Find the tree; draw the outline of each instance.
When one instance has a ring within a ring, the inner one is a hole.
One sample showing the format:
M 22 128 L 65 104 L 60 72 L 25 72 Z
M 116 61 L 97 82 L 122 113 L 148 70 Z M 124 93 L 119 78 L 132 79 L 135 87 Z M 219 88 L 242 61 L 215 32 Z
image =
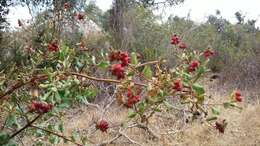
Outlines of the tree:
M 122 49 L 127 49 L 128 47 L 127 35 L 129 35 L 130 26 L 131 27 L 133 27 L 131 20 L 129 22 L 128 12 L 136 7 L 152 8 L 154 7 L 159 8 L 161 4 L 162 5 L 167 5 L 171 6 L 176 5 L 184 1 L 185 0 L 166 0 L 162 1 L 148 0 L 114 0 L 113 3 L 111 10 L 109 10 L 110 15 L 108 19 L 110 33 L 111 33 L 114 39 L 115 45 L 116 43 L 115 47 Z

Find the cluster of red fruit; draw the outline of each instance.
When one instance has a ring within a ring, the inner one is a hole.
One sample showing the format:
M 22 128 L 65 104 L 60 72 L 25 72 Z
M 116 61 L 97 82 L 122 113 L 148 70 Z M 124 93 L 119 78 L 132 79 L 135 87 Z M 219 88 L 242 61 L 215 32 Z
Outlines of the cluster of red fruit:
M 214 55 L 216 53 L 212 51 L 213 50 L 207 49 L 203 52 L 203 56 L 206 58 L 208 58 Z
M 116 61 L 120 61 L 120 63 L 113 64 L 111 67 L 111 69 L 112 75 L 116 76 L 118 80 L 123 79 L 125 76 L 125 71 L 124 67 L 128 65 L 129 65 L 130 59 L 128 53 L 119 51 L 115 51 L 117 52 L 112 52 L 109 56 L 109 61 L 111 62 Z
M 195 71 L 199 66 L 200 65 L 199 61 L 195 60 L 194 60 L 192 61 L 191 61 L 190 65 L 189 63 L 188 71 L 191 72 Z
M 127 106 L 128 108 L 132 108 L 133 105 L 141 100 L 141 94 L 140 96 L 141 92 L 142 91 L 137 91 L 139 92 L 135 95 L 134 95 L 132 90 L 130 89 L 128 89 L 127 94 L 128 99 L 127 100 Z
M 176 79 L 173 83 L 173 89 L 177 91 L 182 91 L 183 90 L 183 86 L 180 79 Z
M 98 129 L 103 132 L 107 132 L 107 130 L 109 127 L 109 125 L 107 121 L 103 119 L 99 121 L 96 125 L 96 129 Z
M 71 7 L 70 3 L 66 2 L 65 4 L 64 2 L 64 9 L 66 10 L 70 8 Z
M 181 49 L 186 49 L 187 47 L 187 45 L 185 43 L 181 42 L 179 37 L 175 34 L 175 36 L 174 34 L 171 38 L 171 44 L 174 45 L 179 45 L 177 46 Z
M 84 20 L 84 14 L 80 13 L 75 13 L 75 15 L 76 19 L 81 20 L 79 21 Z
M 236 90 L 234 93 L 234 97 L 237 102 L 242 102 L 242 98 L 241 94 L 239 90 Z
M 41 114 L 49 112 L 53 107 L 53 105 L 48 103 L 42 102 L 32 101 L 32 102 L 29 106 L 29 110 L 30 112 L 34 112 L 41 113 Z
M 52 52 L 56 52 L 59 51 L 58 43 L 55 41 L 56 42 L 51 42 L 49 43 L 47 49 L 48 47 L 48 51 Z

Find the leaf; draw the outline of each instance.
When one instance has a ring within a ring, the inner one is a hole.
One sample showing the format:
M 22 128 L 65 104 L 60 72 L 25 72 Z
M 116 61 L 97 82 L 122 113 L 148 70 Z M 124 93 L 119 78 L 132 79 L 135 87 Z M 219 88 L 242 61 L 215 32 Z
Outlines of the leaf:
M 58 125 L 58 127 L 59 131 L 63 133 L 64 131 L 64 126 L 62 122 Z
M 0 144 L 1 146 L 9 142 L 9 134 L 8 134 L 4 132 L 0 132 Z
M 217 120 L 217 117 L 215 116 L 211 117 L 210 117 L 205 120 L 209 121 Z
M 141 102 L 143 103 L 141 103 L 138 105 L 139 111 L 142 115 L 143 114 L 145 110 L 145 103 Z
M 232 103 L 230 102 L 227 102 L 223 103 L 224 108 L 226 108 L 226 109 L 231 107 L 235 107 L 236 106 Z
M 137 65 L 138 63 L 137 54 L 134 52 L 132 52 L 131 55 L 131 64 Z
M 74 142 L 76 142 L 77 136 L 78 138 L 78 133 L 75 131 L 72 132 L 71 140 Z
M 129 110 L 128 114 L 128 118 L 133 118 L 137 115 L 136 112 L 132 111 L 134 110 Z
M 59 143 L 59 138 L 56 136 L 53 135 L 49 136 L 49 142 L 56 145 L 57 144 Z
M 19 126 L 17 120 L 16 116 L 13 114 L 9 114 L 8 118 L 7 116 L 6 125 L 8 127 L 10 127 L 14 125 Z
M 192 88 L 196 93 L 198 95 L 203 95 L 205 92 L 204 87 L 196 83 L 194 84 L 193 84 Z
M 107 68 L 108 66 L 109 68 L 109 64 L 110 65 L 108 61 L 101 61 L 97 66 L 103 69 Z
M 220 114 L 220 112 L 218 108 L 214 107 L 211 108 L 213 114 L 218 115 Z
M 150 79 L 151 77 L 152 79 L 153 74 L 150 67 L 149 66 L 145 66 L 142 72 L 146 78 Z

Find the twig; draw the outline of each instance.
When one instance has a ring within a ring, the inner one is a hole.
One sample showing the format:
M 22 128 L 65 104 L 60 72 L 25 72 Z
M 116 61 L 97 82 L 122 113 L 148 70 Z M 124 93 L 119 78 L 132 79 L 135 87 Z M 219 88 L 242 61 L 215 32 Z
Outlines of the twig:
M 137 142 L 133 140 L 128 136 L 124 133 L 120 131 L 119 132 L 119 133 L 130 141 L 130 142 L 139 146 L 143 146 Z
M 99 78 L 90 76 L 85 74 L 81 74 L 73 72 L 71 72 L 68 74 L 79 76 L 84 77 L 91 80 L 99 81 L 113 83 L 119 84 L 122 83 L 120 80 L 109 79 L 103 78 Z M 134 83 L 135 85 L 142 86 L 147 86 L 145 84 L 139 83 Z
M 116 140 L 122 136 L 122 134 L 119 134 L 117 135 L 113 138 L 109 140 L 108 140 L 94 146 L 105 146 L 112 143 Z
M 135 68 L 139 68 L 147 65 L 157 64 L 161 62 L 159 61 L 151 61 L 149 62 L 148 62 L 135 66 Z
M 38 127 L 34 125 L 30 125 L 30 127 L 41 130 L 43 131 L 51 134 L 59 137 L 74 144 L 78 146 L 83 146 L 83 145 L 73 141 L 73 140 L 70 139 L 64 136 L 49 130 L 41 128 L 42 127 Z
M 9 139 L 11 139 L 15 137 L 17 135 L 22 132 L 29 127 L 37 120 L 43 115 L 41 114 L 38 115 L 38 116 L 28 123 L 22 128 L 10 136 Z
M 38 77 L 34 77 L 29 80 L 25 82 L 21 81 L 19 81 L 8 90 L 4 93 L 0 95 L 0 100 L 4 98 L 6 96 L 11 94 L 18 89 L 28 84 L 30 84 L 37 80 L 45 80 L 47 79 L 47 75 L 39 75 Z

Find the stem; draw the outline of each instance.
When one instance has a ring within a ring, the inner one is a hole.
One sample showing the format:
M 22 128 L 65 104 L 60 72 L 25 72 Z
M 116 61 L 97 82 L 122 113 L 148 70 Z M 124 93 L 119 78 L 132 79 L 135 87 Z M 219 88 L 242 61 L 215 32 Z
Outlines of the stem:
M 15 137 L 17 135 L 22 132 L 29 127 L 37 120 L 43 115 L 41 114 L 38 115 L 38 116 L 28 123 L 22 128 L 10 136 L 9 139 L 11 139 Z
M 135 68 L 139 68 L 147 65 L 157 64 L 161 62 L 159 61 L 151 61 L 149 62 L 148 62 L 135 66 Z
M 120 80 L 109 79 L 103 78 L 99 78 L 90 76 L 85 74 L 81 74 L 73 72 L 70 72 L 69 74 L 78 76 L 83 77 L 84 77 L 91 80 L 98 81 L 106 82 L 119 84 L 122 83 Z M 142 86 L 147 86 L 145 84 L 139 83 L 134 83 L 135 85 Z
M 70 139 L 64 136 L 49 130 L 41 128 L 42 127 L 38 127 L 34 125 L 30 125 L 30 127 L 41 130 L 43 131 L 51 134 L 59 137 L 74 144 L 78 146 L 83 146 L 83 145 L 73 141 L 73 140 Z

